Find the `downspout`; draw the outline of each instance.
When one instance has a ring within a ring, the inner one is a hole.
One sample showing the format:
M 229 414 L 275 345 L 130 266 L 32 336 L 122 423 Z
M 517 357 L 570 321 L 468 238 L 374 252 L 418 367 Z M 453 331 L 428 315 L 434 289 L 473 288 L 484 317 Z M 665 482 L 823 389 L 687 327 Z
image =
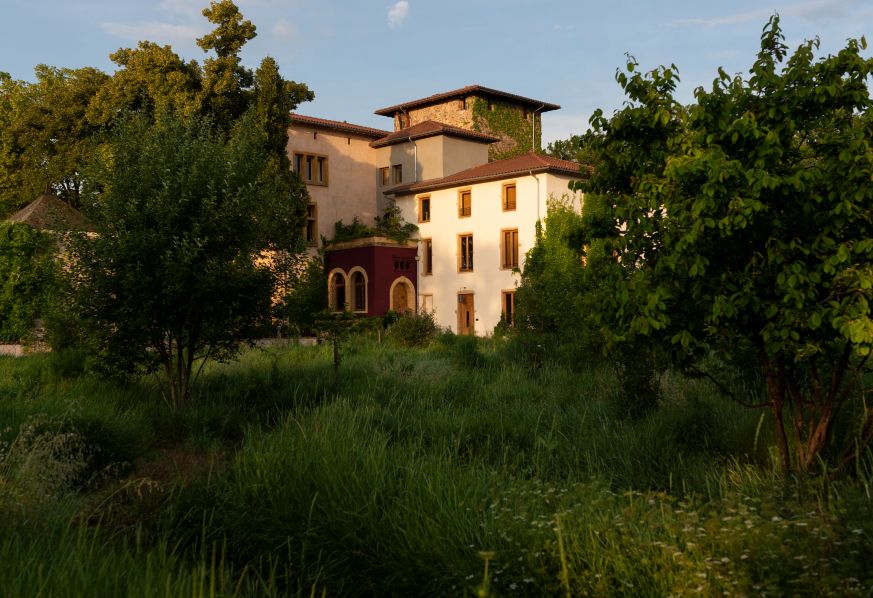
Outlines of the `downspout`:
M 534 176 L 532 169 L 529 173 L 537 182 L 537 220 L 540 221 L 540 183 L 538 177 Z
M 414 146 L 414 183 L 417 183 L 417 145 L 412 137 L 410 135 L 409 140 L 412 142 Z
M 535 142 L 536 120 L 536 113 L 544 107 L 544 103 L 532 113 L 532 153 L 535 152 Z

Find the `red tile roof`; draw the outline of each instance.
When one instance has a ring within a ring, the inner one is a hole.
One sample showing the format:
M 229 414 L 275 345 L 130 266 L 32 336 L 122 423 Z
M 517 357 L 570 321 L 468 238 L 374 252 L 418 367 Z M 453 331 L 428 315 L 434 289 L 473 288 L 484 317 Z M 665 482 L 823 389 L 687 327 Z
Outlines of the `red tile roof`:
M 529 152 L 518 156 L 481 165 L 444 178 L 403 185 L 389 189 L 383 193 L 387 194 L 413 192 L 441 187 L 450 187 L 477 181 L 504 177 L 515 174 L 525 174 L 531 171 L 541 171 L 546 170 L 555 171 L 567 174 L 576 174 L 581 178 L 590 174 L 591 170 L 588 166 L 544 155 Z
M 499 137 L 488 135 L 478 132 L 460 128 L 430 120 L 428 120 L 403 130 L 391 134 L 383 138 L 374 141 L 369 144 L 372 147 L 379 147 L 405 141 L 412 137 L 421 137 L 439 134 L 445 134 L 472 138 L 473 139 L 490 143 L 500 141 Z
M 544 112 L 561 109 L 559 105 L 543 102 L 497 90 L 484 87 L 477 85 L 473 85 L 456 90 L 431 96 L 417 100 L 385 108 L 375 111 L 375 114 L 386 116 L 393 116 L 396 111 L 403 108 L 408 108 L 427 103 L 434 102 L 454 97 L 476 92 L 480 95 L 491 95 L 504 97 L 520 103 L 529 105 L 537 108 L 543 106 L 540 112 Z
M 299 115 L 295 113 L 290 114 L 292 120 L 297 122 L 347 131 L 354 132 L 373 137 L 383 137 L 391 134 L 387 131 L 348 123 L 307 116 Z

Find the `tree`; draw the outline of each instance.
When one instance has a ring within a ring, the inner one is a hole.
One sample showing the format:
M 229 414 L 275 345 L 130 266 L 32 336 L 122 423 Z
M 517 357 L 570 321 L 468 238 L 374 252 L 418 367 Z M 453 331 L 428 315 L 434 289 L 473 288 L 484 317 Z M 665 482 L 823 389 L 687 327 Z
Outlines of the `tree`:
M 81 196 L 84 185 L 82 173 L 91 153 L 91 140 L 98 128 L 86 119 L 86 115 L 90 102 L 109 79 L 107 75 L 94 68 L 67 69 L 38 65 L 35 70 L 37 82 L 13 81 L 7 73 L 0 73 L 0 213 L 0 217 L 7 217 L 37 198 L 41 193 L 47 180 L 52 182 L 54 193 L 77 209 L 82 209 Z
M 557 140 L 553 143 L 548 143 L 545 154 L 557 158 L 582 164 L 593 168 L 597 166 L 598 158 L 589 146 L 584 146 L 584 136 L 580 135 L 571 135 L 569 139 L 563 140 Z
M 627 71 L 615 75 L 631 101 L 609 119 L 596 110 L 585 142 L 602 159 L 591 179 L 574 187 L 612 198 L 602 209 L 586 216 L 571 241 L 579 249 L 597 243 L 602 257 L 587 268 L 590 276 L 602 286 L 586 305 L 599 324 L 608 347 L 632 344 L 638 337 L 651 341 L 664 355 L 696 375 L 712 377 L 700 368 L 700 357 L 710 350 L 730 359 L 744 344 L 753 347 L 767 380 L 767 400 L 757 405 L 744 401 L 715 379 L 727 395 L 748 406 L 770 409 L 783 468 L 811 469 L 823 452 L 842 406 L 854 397 L 873 343 L 869 303 L 873 294 L 873 180 L 873 132 L 867 83 L 873 62 L 860 56 L 866 40 L 852 40 L 836 55 L 814 60 L 818 39 L 803 43 L 789 59 L 776 15 L 763 30 L 760 52 L 747 80 L 720 71 L 710 91 L 696 89 L 696 104 L 684 109 L 672 98 L 678 79 L 675 66 L 640 74 L 636 60 L 629 56 Z M 841 462 L 852 460 L 873 438 L 873 411 L 868 413 Z
M 304 250 L 296 213 L 305 196 L 288 197 L 282 193 L 283 179 L 265 168 L 271 157 L 267 137 L 253 113 L 245 114 L 227 136 L 207 117 L 165 111 L 153 122 L 144 112 L 121 115 L 107 138 L 113 151 L 96 155 L 87 176 L 101 192 L 93 197 L 100 207 L 92 213 L 97 235 L 71 231 L 66 236 L 72 306 L 86 326 L 87 347 L 105 372 L 127 374 L 148 373 L 158 380 L 164 400 L 174 408 L 186 403 L 190 387 L 208 359 L 227 361 L 236 355 L 249 330 L 269 322 L 272 300 L 281 285 L 281 267 L 269 256 L 296 255 Z

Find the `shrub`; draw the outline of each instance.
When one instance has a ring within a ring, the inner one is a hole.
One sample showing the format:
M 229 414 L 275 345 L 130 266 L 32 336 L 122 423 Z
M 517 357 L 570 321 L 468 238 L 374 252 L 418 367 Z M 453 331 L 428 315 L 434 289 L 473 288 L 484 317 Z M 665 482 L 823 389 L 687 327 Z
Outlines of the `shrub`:
M 418 312 L 406 312 L 399 315 L 395 323 L 391 325 L 388 331 L 389 340 L 402 347 L 413 348 L 422 348 L 431 345 L 438 330 L 434 312 L 422 309 Z
M 30 337 L 34 318 L 41 316 L 52 293 L 54 243 L 50 235 L 22 223 L 4 223 L 0 228 L 0 342 L 16 342 Z

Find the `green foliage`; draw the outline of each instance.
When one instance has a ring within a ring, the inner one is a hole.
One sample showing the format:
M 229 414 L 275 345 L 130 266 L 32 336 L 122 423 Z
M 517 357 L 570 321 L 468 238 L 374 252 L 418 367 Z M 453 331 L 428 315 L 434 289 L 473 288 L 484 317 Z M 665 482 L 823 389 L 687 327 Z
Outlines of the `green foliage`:
M 44 315 L 54 296 L 55 263 L 56 245 L 51 235 L 22 223 L 1 223 L 0 228 L 0 310 L 0 342 L 18 342 L 30 338 L 34 318 Z
M 772 411 L 783 467 L 813 468 L 827 445 L 832 419 L 857 391 L 858 377 L 873 344 L 873 331 L 869 303 L 873 296 L 873 222 L 870 215 L 873 204 L 871 101 L 867 85 L 873 62 L 860 56 L 865 40 L 850 40 L 838 54 L 815 60 L 818 40 L 804 42 L 789 58 L 776 15 L 763 30 L 760 52 L 747 80 L 720 72 L 710 91 L 696 89 L 696 104 L 683 108 L 672 98 L 678 79 L 675 68 L 662 67 L 643 75 L 633 57 L 616 77 L 629 97 L 629 104 L 608 120 L 599 109 L 592 118 L 587 143 L 602 161 L 590 181 L 577 183 L 576 189 L 612 198 L 600 213 L 588 215 L 574 245 L 581 250 L 602 241 L 606 256 L 590 273 L 601 292 L 593 294 L 584 309 L 595 318 L 610 349 L 647 336 L 660 352 L 697 375 L 708 375 L 700 368 L 700 357 L 713 348 L 728 359 L 743 342 L 754 345 L 770 386 L 764 405 Z M 803 438 L 792 460 L 783 418 L 786 405 L 792 410 L 796 436 Z M 873 416 L 870 412 L 857 432 L 862 446 L 873 438 Z M 843 456 L 844 464 L 856 455 L 854 441 Z M 806 371 L 813 382 L 802 383 Z
M 515 331 L 540 366 L 540 350 L 548 338 L 575 347 L 580 365 L 586 367 L 597 363 L 600 343 L 589 319 L 582 315 L 583 295 L 589 292 L 590 286 L 586 281 L 579 253 L 567 246 L 567 238 L 581 226 L 582 217 L 576 212 L 571 198 L 566 194 L 560 198 L 550 197 L 547 203 L 546 217 L 542 223 L 538 223 L 534 246 L 527 252 L 516 295 Z
M 463 369 L 474 369 L 483 367 L 486 363 L 486 358 L 480 347 L 482 341 L 473 334 L 467 334 L 465 335 L 457 335 L 453 340 L 453 358 L 457 366 Z
M 392 203 L 385 208 L 382 216 L 375 215 L 376 227 L 368 227 L 355 216 L 351 224 L 346 225 L 340 220 L 335 223 L 335 235 L 331 242 L 341 242 L 374 236 L 384 236 L 400 244 L 405 244 L 418 229 L 417 225 L 410 223 L 406 223 L 402 216 L 401 209 Z
M 314 322 L 313 326 L 320 336 L 330 343 L 333 349 L 334 379 L 335 390 L 339 390 L 340 381 L 339 374 L 342 358 L 341 348 L 349 341 L 354 333 L 377 328 L 382 322 L 377 318 L 362 318 L 349 310 L 346 303 L 346 309 L 336 313 L 329 308 L 319 313 L 313 314 Z
M 328 306 L 328 278 L 324 266 L 324 258 L 322 254 L 317 257 L 305 259 L 304 263 L 289 272 L 286 283 L 284 300 L 276 308 L 276 319 L 285 321 L 290 326 L 295 326 L 301 330 L 311 330 L 315 322 L 315 313 L 325 311 Z
M 38 65 L 35 69 L 36 83 L 13 80 L 7 73 L 0 73 L 0 218 L 6 218 L 41 195 L 48 180 L 52 183 L 54 193 L 77 209 L 84 208 L 81 202 L 84 185 L 82 174 L 91 153 L 91 141 L 98 128 L 86 118 L 87 107 L 99 90 L 109 79 L 107 75 L 94 68 L 69 69 Z
M 389 339 L 400 347 L 413 348 L 423 348 L 431 345 L 438 330 L 435 313 L 421 308 L 418 312 L 408 311 L 397 315 L 396 321 L 389 326 L 387 333 Z
M 514 143 L 509 147 L 505 147 L 505 141 L 489 145 L 489 161 L 496 161 L 512 157 L 533 151 L 541 151 L 541 115 L 538 113 L 529 119 L 524 118 L 523 113 L 516 108 L 502 105 L 496 102 L 492 103 L 493 109 L 488 109 L 488 103 L 484 100 L 478 98 L 473 101 L 472 109 L 473 121 L 473 130 L 475 131 L 511 139 Z M 533 121 L 537 124 L 535 136 L 533 134 Z
M 74 424 L 88 442 L 121 445 L 137 469 L 109 486 L 79 496 L 58 488 L 42 502 L 16 504 L 5 500 L 21 488 L 0 484 L 0 562 L 25 565 L 0 567 L 0 586 L 16 595 L 118 596 L 167 595 L 210 595 L 213 575 L 216 595 L 287 596 L 359 596 L 454 596 L 483 582 L 483 552 L 494 552 L 489 565 L 490 589 L 497 595 L 542 596 L 609 596 L 725 595 L 819 596 L 861 594 L 870 586 L 871 506 L 866 489 L 873 481 L 873 461 L 864 456 L 851 471 L 833 472 L 827 479 L 783 478 L 774 469 L 775 433 L 760 423 L 760 414 L 718 398 L 714 384 L 668 372 L 661 381 L 669 397 L 649 417 L 635 421 L 615 420 L 608 396 L 617 382 L 608 369 L 580 373 L 549 361 L 536 380 L 501 356 L 507 344 L 478 339 L 484 368 L 457 368 L 453 357 L 436 350 L 407 351 L 360 336 L 349 343 L 343 384 L 336 398 L 324 396 L 324 379 L 331 367 L 329 345 L 244 351 L 239 362 L 207 365 L 196 402 L 169 412 L 149 388 L 133 384 L 117 386 L 55 361 L 53 354 L 18 359 L 0 358 L 0 429 L 18 430 L 31 414 L 64 415 L 69 397 L 85 396 Z M 763 385 L 761 379 L 742 396 L 752 401 Z M 842 413 L 837 425 L 850 424 L 856 414 Z
M 185 402 L 189 388 L 206 360 L 230 361 L 237 353 L 250 328 L 270 322 L 271 300 L 280 288 L 283 256 L 293 257 L 304 250 L 296 222 L 298 208 L 309 197 L 283 194 L 283 178 L 268 173 L 267 138 L 252 114 L 245 116 L 227 139 L 209 118 L 164 112 L 155 125 L 145 114 L 124 114 L 116 122 L 109 137 L 113 150 L 110 156 L 97 155 L 87 176 L 104 190 L 94 197 L 101 204 L 93 219 L 97 235 L 74 230 L 67 234 L 72 308 L 84 321 L 95 367 L 118 374 L 149 373 L 157 379 L 167 402 L 175 408 Z M 275 260 L 266 262 L 258 257 L 268 251 L 276 251 Z
M 585 145 L 585 137 L 581 135 L 571 135 L 570 139 L 562 140 L 557 140 L 553 143 L 548 143 L 544 153 L 553 157 L 573 162 L 593 168 L 597 167 L 598 161 L 597 155 L 589 147 Z

